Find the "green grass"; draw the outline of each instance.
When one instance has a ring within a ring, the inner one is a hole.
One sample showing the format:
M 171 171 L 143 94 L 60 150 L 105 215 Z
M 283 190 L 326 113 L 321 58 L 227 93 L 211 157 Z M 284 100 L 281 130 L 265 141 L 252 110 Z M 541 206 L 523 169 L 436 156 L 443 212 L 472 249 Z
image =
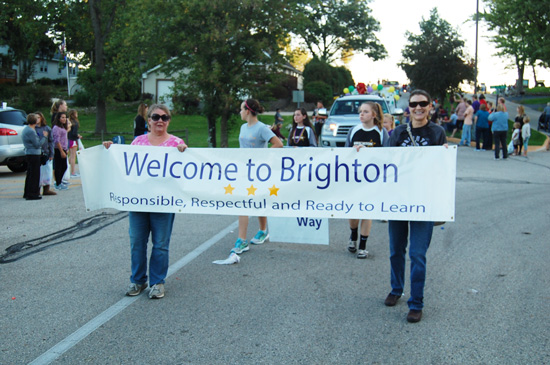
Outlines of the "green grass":
M 528 89 L 525 90 L 526 94 L 550 94 L 550 87 L 536 87 Z
M 206 117 L 198 115 L 174 115 L 170 123 L 168 132 L 177 136 L 185 140 L 190 147 L 208 147 L 208 130 Z M 111 140 L 115 135 L 124 135 L 126 144 L 130 144 L 133 138 L 133 124 L 137 111 L 137 107 L 133 105 L 131 106 L 120 106 L 107 110 L 107 129 L 109 133 L 103 136 L 103 141 Z M 79 118 L 80 124 L 79 133 L 83 136 L 82 141 L 85 147 L 91 147 L 102 143 L 102 137 L 94 135 L 96 114 L 92 113 L 79 112 Z M 229 147 L 239 147 L 239 143 L 238 138 L 240 126 L 244 122 L 237 120 L 230 130 L 228 141 Z M 268 125 L 273 123 L 274 117 L 270 115 L 259 116 L 259 120 Z M 216 128 L 217 128 L 217 144 L 220 145 L 220 125 L 218 121 Z M 292 122 L 292 116 L 284 116 L 285 122 L 283 128 Z M 49 111 L 44 115 L 49 116 Z
M 533 98 L 531 98 L 522 100 L 521 103 L 524 104 L 532 105 L 533 104 L 545 104 L 549 102 L 550 102 L 550 96 L 547 97 Z

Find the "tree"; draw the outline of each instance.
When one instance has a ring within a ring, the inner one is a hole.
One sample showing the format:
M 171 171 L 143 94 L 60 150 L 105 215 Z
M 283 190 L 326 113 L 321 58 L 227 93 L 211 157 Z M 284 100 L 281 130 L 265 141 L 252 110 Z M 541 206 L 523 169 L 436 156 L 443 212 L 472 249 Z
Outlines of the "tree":
M 273 0 L 214 0 L 207 2 L 200 0 L 190 0 L 183 2 L 175 2 L 165 3 L 169 16 L 157 16 L 149 26 L 156 31 L 166 29 L 170 37 L 162 37 L 156 40 L 157 51 L 172 56 L 163 66 L 168 73 L 179 72 L 175 85 L 175 92 L 186 97 L 193 96 L 201 100 L 208 123 L 210 145 L 216 148 L 216 122 L 220 118 L 221 138 L 221 147 L 228 146 L 228 131 L 230 117 L 235 114 L 243 98 L 258 95 L 261 86 L 269 82 L 270 75 L 277 73 L 278 67 L 284 63 L 281 46 L 284 42 L 286 26 L 292 15 L 292 4 Z
M 132 47 L 124 49 L 116 49 L 112 47 L 111 43 L 115 37 L 113 30 L 123 22 L 125 14 L 122 10 L 127 6 L 125 0 L 58 0 L 58 6 L 62 7 L 64 14 L 63 19 L 56 24 L 56 33 L 65 35 L 67 39 L 67 47 L 70 52 L 81 57 L 79 61 L 84 64 L 88 64 L 89 68 L 79 72 L 78 81 L 96 102 L 96 117 L 95 134 L 107 133 L 106 110 L 107 99 L 116 93 L 117 80 L 121 80 L 118 74 L 127 68 L 115 68 L 114 60 L 118 54 L 127 54 Z
M 435 97 L 439 98 L 443 102 L 447 92 L 458 87 L 463 80 L 474 80 L 474 74 L 473 62 L 467 62 L 464 50 L 464 42 L 448 22 L 440 18 L 436 8 L 431 10 L 429 19 L 423 19 L 420 23 L 420 34 L 416 35 L 409 32 L 405 33 L 409 42 L 402 51 L 403 61 L 398 65 L 404 70 L 414 87 L 425 90 Z
M 485 20 L 490 30 L 496 31 L 497 35 L 491 36 L 491 40 L 499 50 L 496 54 L 499 56 L 512 58 L 518 74 L 518 91 L 523 91 L 523 79 L 526 65 L 534 66 L 538 63 L 547 68 L 550 64 L 550 26 L 550 15 L 548 11 L 550 7 L 550 0 L 485 0 L 488 10 L 479 15 Z
M 376 37 L 375 32 L 380 31 L 380 25 L 372 16 L 368 4 L 371 0 L 314 0 L 312 1 L 304 1 L 303 8 L 297 15 L 292 31 L 301 39 L 305 47 L 315 56 L 321 60 L 330 63 L 345 56 L 349 56 L 354 52 L 363 52 L 375 61 L 385 58 L 387 54 L 385 48 Z
M 34 64 L 37 56 L 47 59 L 55 52 L 56 48 L 53 41 L 48 35 L 52 27 L 51 26 L 56 15 L 56 8 L 52 3 L 29 0 L 11 0 L 0 2 L 2 10 L 0 13 L 0 44 L 9 46 L 8 60 L 19 66 L 19 79 L 22 84 L 26 83 L 28 78 L 32 75 L 34 68 Z M 11 70 L 11 63 L 9 67 Z
M 355 84 L 350 71 L 344 67 L 335 67 L 315 57 L 305 66 L 303 74 L 304 80 L 304 89 L 314 95 L 319 99 L 323 100 L 325 104 L 329 105 L 333 97 L 331 96 L 340 94 L 344 88 Z M 320 82 L 328 86 L 328 92 L 326 91 L 324 86 Z

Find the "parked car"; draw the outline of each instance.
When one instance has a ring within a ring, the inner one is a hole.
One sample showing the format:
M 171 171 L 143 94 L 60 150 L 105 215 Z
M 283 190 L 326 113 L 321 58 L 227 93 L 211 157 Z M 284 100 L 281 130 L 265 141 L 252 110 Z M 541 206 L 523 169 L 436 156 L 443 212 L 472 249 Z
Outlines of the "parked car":
M 27 167 L 24 146 L 22 140 L 21 134 L 26 122 L 26 113 L 22 110 L 7 107 L 5 108 L 0 108 L 0 165 L 6 165 L 12 172 L 22 172 L 26 171 Z
M 359 116 L 359 108 L 362 103 L 369 101 L 380 104 L 384 113 L 389 113 L 394 115 L 398 115 L 404 112 L 400 109 L 390 110 L 390 109 L 385 99 L 376 95 L 351 95 L 341 97 L 336 100 L 332 106 L 321 132 L 319 146 L 324 147 L 344 147 L 348 132 L 355 126 L 360 123 Z

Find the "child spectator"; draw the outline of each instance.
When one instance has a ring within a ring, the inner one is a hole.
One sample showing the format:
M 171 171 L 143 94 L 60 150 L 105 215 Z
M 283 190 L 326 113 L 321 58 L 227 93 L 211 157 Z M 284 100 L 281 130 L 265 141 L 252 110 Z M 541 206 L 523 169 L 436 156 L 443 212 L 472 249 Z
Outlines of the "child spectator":
M 69 143 L 69 153 L 70 175 L 72 177 L 77 177 L 81 176 L 76 172 L 76 155 L 78 148 L 78 140 L 83 137 L 78 133 L 79 126 L 78 113 L 76 109 L 70 109 L 68 116 L 69 116 L 70 128 L 67 135 Z
M 384 114 L 383 126 L 386 130 L 387 131 L 389 136 L 391 136 L 392 131 L 395 129 L 395 120 L 394 116 L 388 113 Z
M 520 140 L 521 126 L 519 122 L 514 122 L 514 128 L 512 136 L 513 147 L 513 151 L 512 155 L 516 156 L 518 153 L 519 147 L 521 142 Z
M 526 158 L 527 156 L 528 148 L 528 144 L 531 134 L 530 119 L 526 114 L 523 119 L 523 124 L 522 128 L 521 133 L 523 137 L 523 154 Z

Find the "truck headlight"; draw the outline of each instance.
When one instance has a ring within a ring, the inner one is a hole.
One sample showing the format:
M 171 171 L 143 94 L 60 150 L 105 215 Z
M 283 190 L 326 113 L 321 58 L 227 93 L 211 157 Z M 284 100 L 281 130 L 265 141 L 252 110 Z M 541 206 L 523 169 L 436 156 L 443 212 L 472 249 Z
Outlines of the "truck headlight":
M 338 124 L 336 123 L 325 123 L 323 127 L 322 134 L 331 134 L 334 136 L 336 136 L 338 128 Z

